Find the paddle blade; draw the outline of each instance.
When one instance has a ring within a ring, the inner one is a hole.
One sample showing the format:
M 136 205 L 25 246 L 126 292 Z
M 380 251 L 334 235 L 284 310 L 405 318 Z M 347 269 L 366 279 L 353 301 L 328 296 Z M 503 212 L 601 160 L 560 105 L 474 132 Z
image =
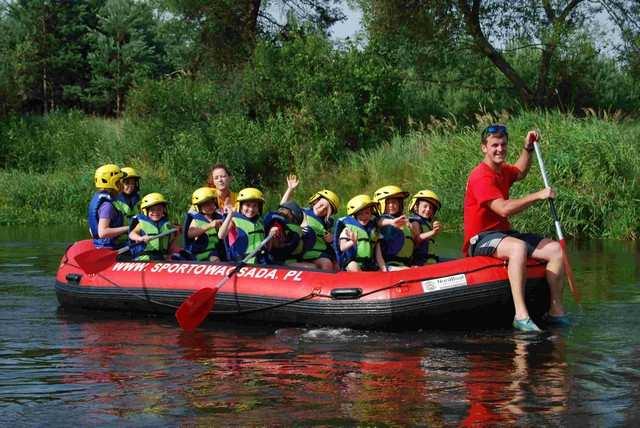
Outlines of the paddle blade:
M 75 256 L 75 260 L 84 271 L 89 274 L 94 274 L 102 271 L 116 263 L 117 251 L 107 248 L 99 248 L 90 250 Z
M 563 264 L 570 290 L 576 302 L 576 303 L 580 303 L 581 297 L 579 292 L 575 284 L 575 280 L 572 268 L 570 264 L 568 256 L 566 250 L 566 244 L 564 239 L 559 240 L 563 253 Z
M 179 324 L 182 329 L 189 332 L 194 331 L 204 320 L 212 310 L 215 300 L 215 296 L 219 288 L 211 288 L 207 287 L 199 290 L 191 295 L 180 305 L 175 314 Z

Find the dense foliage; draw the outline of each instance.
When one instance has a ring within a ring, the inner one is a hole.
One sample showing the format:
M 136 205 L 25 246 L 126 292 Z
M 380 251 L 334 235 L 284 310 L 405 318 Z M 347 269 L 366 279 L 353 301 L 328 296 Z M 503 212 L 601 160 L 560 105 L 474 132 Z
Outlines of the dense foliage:
M 440 195 L 444 204 L 439 215 L 449 231 L 461 231 L 462 200 L 467 174 L 481 159 L 478 134 L 483 124 L 497 120 L 509 122 L 511 139 L 511 161 L 516 156 L 526 130 L 537 126 L 543 135 L 542 147 L 551 181 L 558 191 L 557 206 L 567 234 L 573 236 L 636 239 L 640 237 L 640 157 L 636 143 L 640 137 L 640 124 L 615 117 L 598 117 L 592 113 L 583 119 L 560 113 L 526 113 L 513 117 L 479 116 L 477 125 L 459 128 L 452 122 L 443 121 L 429 130 L 414 131 L 405 136 L 398 135 L 375 148 L 357 152 L 336 148 L 343 156 L 335 163 L 327 164 L 304 153 L 309 142 L 298 137 L 292 121 L 282 116 L 258 126 L 242 118 L 223 115 L 219 120 L 211 120 L 202 128 L 177 131 L 161 145 L 147 135 L 149 129 L 131 125 L 128 121 L 90 118 L 76 112 L 51 114 L 45 119 L 38 117 L 13 118 L 0 127 L 0 138 L 6 143 L 2 162 L 9 167 L 0 170 L 0 224 L 31 223 L 35 217 L 44 224 L 83 222 L 88 198 L 92 192 L 92 175 L 96 165 L 109 162 L 135 166 L 143 176 L 143 192 L 161 191 L 170 199 L 171 218 L 177 222 L 188 207 L 191 192 L 205 181 L 207 169 L 219 154 L 215 149 L 217 139 L 223 137 L 227 144 L 219 146 L 236 174 L 233 185 L 236 189 L 248 185 L 258 185 L 266 191 L 269 206 L 274 207 L 286 187 L 285 175 L 294 165 L 272 156 L 273 147 L 298 146 L 300 161 L 297 171 L 303 180 L 294 197 L 301 203 L 320 187 L 335 189 L 345 203 L 350 197 L 363 192 L 371 193 L 380 186 L 393 183 L 413 192 L 429 187 Z M 537 204 L 514 218 L 516 227 L 553 234 L 552 224 L 546 204 Z M 543 184 L 535 164 L 528 178 L 514 187 L 512 192 L 515 197 L 541 188 Z M 27 139 L 31 144 L 19 144 Z
M 83 2 L 55 2 L 48 0 L 19 0 L 0 3 L 0 179 L 7 184 L 0 189 L 0 224 L 26 222 L 25 209 L 48 222 L 82 222 L 96 166 L 107 162 L 134 166 L 144 174 L 144 191 L 162 191 L 174 202 L 171 209 L 175 220 L 187 204 L 190 191 L 203 183 L 210 164 L 223 161 L 234 171 L 236 187 L 250 185 L 268 189 L 271 202 L 279 199 L 287 172 L 303 176 L 300 202 L 320 185 L 338 190 L 345 201 L 353 194 L 395 181 L 413 191 L 431 186 L 447 200 L 442 215 L 452 229 L 460 229 L 462 194 L 466 172 L 478 161 L 476 129 L 492 119 L 509 120 L 517 135 L 530 126 L 540 127 L 550 142 L 552 174 L 562 193 L 559 206 L 570 234 L 635 238 L 639 230 L 637 160 L 632 145 L 639 135 L 634 120 L 640 107 L 638 32 L 633 28 L 640 11 L 625 1 L 606 1 L 626 19 L 612 22 L 622 33 L 607 46 L 587 15 L 595 10 L 583 2 L 553 2 L 557 10 L 541 8 L 536 0 L 514 10 L 514 3 L 489 0 L 398 3 L 386 0 L 357 0 L 365 13 L 365 33 L 356 40 L 337 42 L 328 37 L 332 24 L 341 17 L 338 0 L 250 0 L 211 2 L 195 0 L 94 0 Z M 528 228 L 547 229 L 545 206 L 538 206 L 515 220 Z M 483 35 L 516 76 L 508 74 L 480 44 Z M 509 19 L 521 24 L 490 33 L 492 15 L 504 26 Z M 530 191 L 540 184 L 536 177 L 515 190 Z M 478 19 L 480 30 L 471 28 L 464 18 Z M 274 9 L 287 11 L 284 21 L 274 18 Z M 573 7 L 567 16 L 556 15 L 562 8 Z M 612 199 L 606 205 L 598 201 L 601 194 Z M 557 17 L 551 28 L 545 17 Z M 535 18 L 540 26 L 523 25 Z M 523 98 L 523 87 L 532 96 Z

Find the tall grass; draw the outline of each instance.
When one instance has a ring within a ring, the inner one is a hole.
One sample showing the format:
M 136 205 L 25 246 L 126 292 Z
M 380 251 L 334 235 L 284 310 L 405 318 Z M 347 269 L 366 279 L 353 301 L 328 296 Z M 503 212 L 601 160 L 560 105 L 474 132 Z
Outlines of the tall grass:
M 514 163 L 521 150 L 527 130 L 535 128 L 540 130 L 542 137 L 541 146 L 549 178 L 558 195 L 556 203 L 566 234 L 575 236 L 638 239 L 640 231 L 640 155 L 637 149 L 637 142 L 640 135 L 640 124 L 633 122 L 620 122 L 611 118 L 589 115 L 585 120 L 557 113 L 525 113 L 507 120 L 510 136 L 509 161 Z M 332 174 L 309 174 L 309 181 L 321 183 L 338 190 L 345 201 L 358 193 L 372 193 L 377 188 L 387 184 L 396 184 L 412 193 L 425 188 L 434 190 L 443 200 L 443 207 L 439 214 L 449 230 L 462 230 L 463 198 L 468 174 L 482 159 L 479 135 L 484 124 L 495 121 L 505 121 L 506 117 L 497 118 L 489 115 L 479 118 L 478 126 L 455 130 L 442 128 L 432 131 L 417 132 L 405 137 L 398 136 L 374 151 L 362 152 L 348 157 L 332 168 Z M 551 234 L 554 230 L 547 204 L 539 203 L 511 219 L 515 228 Z M 511 196 L 516 198 L 541 189 L 544 185 L 534 156 L 529 176 L 512 187 Z M 304 190 L 308 193 L 313 187 L 305 183 Z
M 13 118 L 0 124 L 0 224 L 33 224 L 34 220 L 43 224 L 84 223 L 87 203 L 93 191 L 93 173 L 96 167 L 105 163 L 134 166 L 142 175 L 142 192 L 160 191 L 171 201 L 170 216 L 177 223 L 188 207 L 192 191 L 204 183 L 209 166 L 219 160 L 229 164 L 235 174 L 234 189 L 250 185 L 264 189 L 270 208 L 275 206 L 286 186 L 286 173 L 297 173 L 302 179 L 294 198 L 302 203 L 320 187 L 337 191 L 342 200 L 342 214 L 349 198 L 360 193 L 369 193 L 386 184 L 396 184 L 411 192 L 429 188 L 439 194 L 444 204 L 439 216 L 448 230 L 462 230 L 462 202 L 468 172 L 481 160 L 479 133 L 485 123 L 504 120 L 510 127 L 510 161 L 515 161 L 527 130 L 536 127 L 543 136 L 541 145 L 550 179 L 558 194 L 557 207 L 567 234 L 582 237 L 637 239 L 640 234 L 640 156 L 637 149 L 640 133 L 640 124 L 591 113 L 582 118 L 556 113 L 524 113 L 514 117 L 486 115 L 477 117 L 478 126 L 462 127 L 453 122 L 439 122 L 405 136 L 398 135 L 374 149 L 352 152 L 335 144 L 330 135 L 302 138 L 300 118 L 281 115 L 264 122 L 252 122 L 238 115 L 215 116 L 196 124 L 168 128 L 155 118 L 101 119 L 71 112 L 51 114 L 47 117 Z M 517 229 L 553 234 L 552 222 L 546 204 L 539 203 L 511 219 Z M 543 187 L 535 159 L 528 177 L 513 187 L 511 197 L 518 197 Z

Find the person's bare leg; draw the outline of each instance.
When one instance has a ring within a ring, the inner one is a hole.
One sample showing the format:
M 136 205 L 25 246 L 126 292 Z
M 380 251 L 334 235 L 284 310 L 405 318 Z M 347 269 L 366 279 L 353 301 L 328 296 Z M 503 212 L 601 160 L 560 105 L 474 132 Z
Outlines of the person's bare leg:
M 352 261 L 348 263 L 345 269 L 347 271 L 353 272 L 357 272 L 361 271 L 360 267 L 358 266 L 357 262 L 353 261 Z
M 330 259 L 323 257 L 317 259 L 313 262 L 317 268 L 327 271 L 333 271 L 334 267 L 333 263 Z
M 546 261 L 546 277 L 550 290 L 550 302 L 549 315 L 556 316 L 560 316 L 565 314 L 562 300 L 564 276 L 563 255 L 562 248 L 558 242 L 548 239 L 543 239 L 537 246 L 532 255 L 534 258 Z
M 530 317 L 526 306 L 524 296 L 525 292 L 526 274 L 527 249 L 524 241 L 511 237 L 505 237 L 500 243 L 497 248 L 494 256 L 508 261 L 508 274 L 515 310 L 515 319 L 519 321 Z

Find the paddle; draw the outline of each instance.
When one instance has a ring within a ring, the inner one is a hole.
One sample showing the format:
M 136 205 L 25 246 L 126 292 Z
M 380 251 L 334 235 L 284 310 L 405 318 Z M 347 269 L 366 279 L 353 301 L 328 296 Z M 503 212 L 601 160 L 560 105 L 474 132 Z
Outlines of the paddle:
M 548 200 L 556 231 L 557 236 L 563 252 L 563 264 L 566 274 L 569 286 L 576 302 L 580 303 L 580 294 L 576 287 L 572 268 L 571 267 L 566 249 L 566 244 L 559 219 L 555 205 L 554 199 L 549 198 Z M 545 187 L 549 188 L 550 186 L 540 148 L 537 140 L 533 140 L 533 144 L 542 177 Z
M 99 248 L 86 251 L 75 256 L 75 259 L 79 266 L 88 274 L 94 274 L 100 272 L 116 263 L 118 255 L 122 254 L 130 250 L 131 246 L 126 246 L 117 250 L 106 248 Z M 154 240 L 171 234 L 177 232 L 177 229 L 172 229 L 153 236 L 149 240 Z
M 220 288 L 242 267 L 246 264 L 246 262 L 256 256 L 271 239 L 274 235 L 269 235 L 264 239 L 252 253 L 248 255 L 237 265 L 227 273 L 226 277 L 221 280 L 214 288 L 206 287 L 199 290 L 190 295 L 180 306 L 174 314 L 181 328 L 186 331 L 190 332 L 195 330 L 204 320 L 212 310 L 215 302 L 215 297 Z

